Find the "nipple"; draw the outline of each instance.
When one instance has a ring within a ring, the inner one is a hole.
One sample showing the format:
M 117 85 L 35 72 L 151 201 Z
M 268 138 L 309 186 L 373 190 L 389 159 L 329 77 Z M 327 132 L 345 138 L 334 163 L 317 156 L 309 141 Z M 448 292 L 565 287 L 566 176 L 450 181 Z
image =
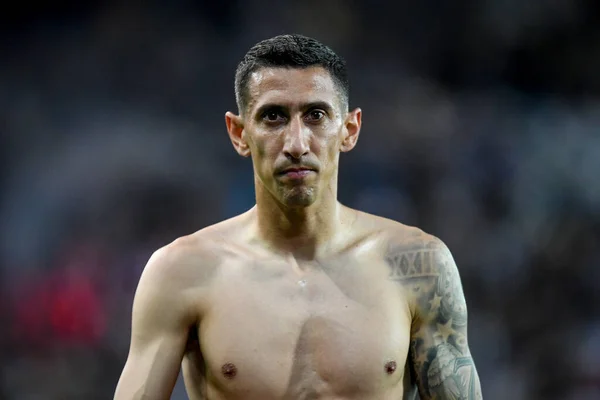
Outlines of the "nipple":
M 385 368 L 386 373 L 390 375 L 394 373 L 396 371 L 397 367 L 397 365 L 395 361 L 391 361 L 387 363 L 386 363 L 384 368 Z
M 236 376 L 237 372 L 237 367 L 232 363 L 227 363 L 222 366 L 221 370 L 223 374 L 226 378 L 232 379 Z

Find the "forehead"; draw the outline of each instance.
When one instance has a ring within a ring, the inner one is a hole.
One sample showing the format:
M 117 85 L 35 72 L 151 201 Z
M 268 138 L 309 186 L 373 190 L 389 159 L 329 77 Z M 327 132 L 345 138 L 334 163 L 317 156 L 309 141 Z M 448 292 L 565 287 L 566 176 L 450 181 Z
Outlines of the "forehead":
M 308 68 L 262 68 L 252 73 L 248 83 L 248 92 L 250 96 L 250 110 L 255 109 L 266 103 L 292 107 L 318 101 L 330 103 L 332 107 L 338 105 L 339 99 L 338 89 L 328 71 L 320 67 L 312 67 Z

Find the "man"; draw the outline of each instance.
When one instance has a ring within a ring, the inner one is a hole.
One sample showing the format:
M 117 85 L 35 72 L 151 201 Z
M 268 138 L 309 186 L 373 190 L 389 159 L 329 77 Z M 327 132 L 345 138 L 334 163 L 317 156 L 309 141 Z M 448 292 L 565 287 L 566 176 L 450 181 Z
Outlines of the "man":
M 361 109 L 348 110 L 348 82 L 345 64 L 332 50 L 315 40 L 299 35 L 283 35 L 257 43 L 246 55 L 237 68 L 235 84 L 239 115 L 226 113 L 226 127 L 236 152 L 253 160 L 256 204 L 250 211 L 177 240 L 153 254 L 141 277 L 133 305 L 132 341 L 129 355 L 114 399 L 168 399 L 181 367 L 190 399 L 412 399 L 418 390 L 421 399 L 481 399 L 480 383 L 467 343 L 467 309 L 457 268 L 448 249 L 440 240 L 417 229 L 345 207 L 336 200 L 339 154 L 355 147 L 361 127 Z

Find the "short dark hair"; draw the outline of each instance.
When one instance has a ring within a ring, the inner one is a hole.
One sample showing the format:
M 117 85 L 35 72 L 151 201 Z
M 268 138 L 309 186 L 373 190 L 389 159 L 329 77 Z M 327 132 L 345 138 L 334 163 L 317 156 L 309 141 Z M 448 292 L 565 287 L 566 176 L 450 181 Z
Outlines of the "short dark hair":
M 328 71 L 338 88 L 347 107 L 349 96 L 349 85 L 345 61 L 330 48 L 315 39 L 297 34 L 285 34 L 261 41 L 254 45 L 246 54 L 243 59 L 238 65 L 235 77 L 235 92 L 237 105 L 240 113 L 244 112 L 249 103 L 248 92 L 248 82 L 252 73 L 262 68 L 305 68 L 318 66 Z

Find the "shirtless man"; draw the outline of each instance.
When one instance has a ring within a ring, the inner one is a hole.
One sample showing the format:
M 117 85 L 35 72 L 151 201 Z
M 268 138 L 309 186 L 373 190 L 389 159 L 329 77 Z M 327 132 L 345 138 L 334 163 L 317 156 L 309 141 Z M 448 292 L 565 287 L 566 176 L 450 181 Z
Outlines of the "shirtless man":
M 191 400 L 343 399 L 413 399 L 418 391 L 422 399 L 482 399 L 479 380 L 467 343 L 467 309 L 457 268 L 448 249 L 440 240 L 415 228 L 345 207 L 336 200 L 339 154 L 355 147 L 361 126 L 361 109 L 348 109 L 348 85 L 345 64 L 332 50 L 313 39 L 297 35 L 283 35 L 255 44 L 238 66 L 235 83 L 239 115 L 226 113 L 226 127 L 236 152 L 253 160 L 256 205 L 245 213 L 174 241 L 152 255 L 141 277 L 133 305 L 131 348 L 114 399 L 168 400 L 181 367 L 187 391 Z

